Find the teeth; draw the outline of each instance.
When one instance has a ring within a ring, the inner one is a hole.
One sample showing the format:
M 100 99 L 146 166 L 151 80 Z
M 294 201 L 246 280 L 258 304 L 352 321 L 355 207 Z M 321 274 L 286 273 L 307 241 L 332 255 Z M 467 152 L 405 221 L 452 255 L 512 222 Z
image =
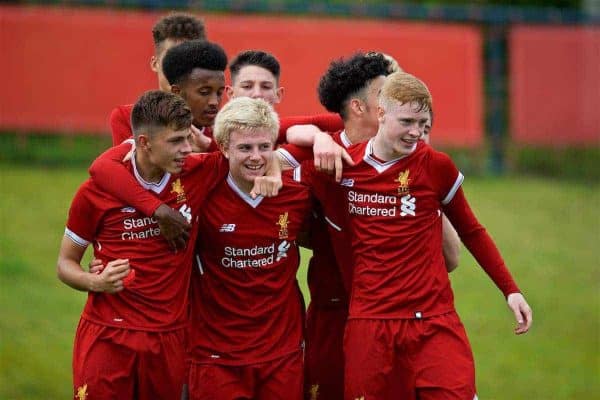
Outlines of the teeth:
M 262 167 L 259 165 L 255 166 L 245 166 L 249 169 L 254 170 L 258 170 Z

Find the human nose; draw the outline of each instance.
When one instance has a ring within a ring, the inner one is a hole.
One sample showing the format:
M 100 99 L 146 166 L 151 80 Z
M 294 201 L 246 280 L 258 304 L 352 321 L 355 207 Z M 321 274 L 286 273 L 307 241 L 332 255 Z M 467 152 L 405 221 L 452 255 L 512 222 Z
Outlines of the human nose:
M 419 138 L 422 136 L 423 132 L 423 131 L 419 126 L 418 124 L 415 124 L 410 128 L 409 133 L 411 136 Z
M 260 159 L 261 155 L 261 154 L 260 150 L 256 147 L 253 147 L 250 153 L 250 158 L 253 160 Z
M 191 153 L 193 149 L 192 144 L 190 138 L 186 138 L 183 142 L 180 151 L 183 154 L 187 154 Z
M 261 98 L 263 97 L 262 94 L 260 87 L 258 85 L 254 85 L 251 90 L 251 98 Z

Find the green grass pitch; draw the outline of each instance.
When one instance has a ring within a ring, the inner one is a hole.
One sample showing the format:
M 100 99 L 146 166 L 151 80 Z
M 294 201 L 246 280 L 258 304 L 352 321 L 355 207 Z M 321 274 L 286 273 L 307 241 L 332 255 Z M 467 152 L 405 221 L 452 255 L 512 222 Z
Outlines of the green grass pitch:
M 496 178 L 492 179 L 466 179 L 464 186 L 468 197 L 480 220 L 492 234 L 534 311 L 534 325 L 531 333 L 521 337 L 514 336 L 512 318 L 499 292 L 464 250 L 459 267 L 452 275 L 457 307 L 469 334 L 476 360 L 479 399 L 561 399 L 592 398 L 600 392 L 599 380 L 600 258 L 597 253 L 600 242 L 600 191 L 598 186 L 530 178 Z M 70 201 L 76 189 L 86 176 L 85 168 L 60 169 L 28 168 L 3 164 L 0 168 L 0 224 L 0 399 L 65 399 L 71 397 L 71 351 L 74 333 L 86 295 L 68 288 L 57 280 L 55 270 L 56 258 Z M 304 267 L 298 276 L 305 287 Z

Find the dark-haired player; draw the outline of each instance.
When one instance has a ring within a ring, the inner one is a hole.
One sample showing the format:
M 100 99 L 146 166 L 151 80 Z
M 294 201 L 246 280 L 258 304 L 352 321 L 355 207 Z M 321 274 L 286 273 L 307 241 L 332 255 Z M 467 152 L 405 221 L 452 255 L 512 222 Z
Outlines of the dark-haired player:
M 90 179 L 81 186 L 72 203 L 58 258 L 58 276 L 66 284 L 76 289 L 89 292 L 77 331 L 73 354 L 74 394 L 79 398 L 126 399 L 178 399 L 184 382 L 185 361 L 185 331 L 188 319 L 188 291 L 193 253 L 193 246 L 183 251 L 173 252 L 161 236 L 157 220 L 146 216 L 130 204 L 108 194 Z M 228 164 L 217 154 L 191 156 L 190 129 L 192 118 L 191 111 L 178 95 L 154 90 L 143 95 L 133 107 L 132 120 L 136 144 L 135 154 L 120 173 L 127 175 L 159 201 L 177 210 L 191 225 L 191 240 L 195 238 L 198 230 L 197 215 L 202 201 L 211 188 L 210 182 L 226 177 Z M 89 243 L 93 245 L 95 257 L 105 265 L 98 274 L 85 272 L 79 264 Z
M 163 60 L 163 72 L 171 87 L 171 91 L 183 97 L 192 111 L 194 132 L 199 144 L 202 138 L 212 139 L 212 126 L 220 105 L 223 92 L 225 88 L 224 72 L 227 66 L 227 57 L 223 49 L 217 44 L 202 40 L 193 40 L 184 42 L 168 50 Z M 199 146 L 195 151 L 207 150 L 210 145 L 210 141 Z M 211 149 L 216 151 L 216 146 Z
M 197 39 L 204 40 L 206 39 L 205 27 L 203 21 L 189 14 L 179 13 L 172 13 L 158 20 L 152 29 L 152 33 L 154 45 L 154 53 L 150 60 L 150 68 L 157 74 L 158 86 L 160 90 L 170 92 L 170 85 L 162 72 L 162 60 L 167 50 L 172 47 L 184 41 Z M 112 110 L 109 120 L 113 139 L 113 146 L 119 144 L 132 136 L 132 131 L 130 119 L 133 104 L 118 106 Z
M 247 50 L 239 53 L 231 62 L 229 66 L 231 77 L 231 85 L 226 87 L 226 92 L 229 98 L 241 97 L 262 98 L 274 106 L 282 101 L 284 93 L 284 87 L 280 86 L 281 67 L 279 62 L 273 54 L 259 50 Z M 312 116 L 296 116 L 282 117 L 280 121 L 280 127 L 278 139 L 278 143 L 291 142 L 297 144 L 311 144 L 310 140 L 306 142 L 306 138 L 299 135 L 287 137 L 288 128 L 294 125 L 312 124 L 318 127 L 321 131 L 332 132 L 342 129 L 343 124 L 340 118 L 334 114 L 323 114 Z M 317 151 L 316 157 L 320 157 Z

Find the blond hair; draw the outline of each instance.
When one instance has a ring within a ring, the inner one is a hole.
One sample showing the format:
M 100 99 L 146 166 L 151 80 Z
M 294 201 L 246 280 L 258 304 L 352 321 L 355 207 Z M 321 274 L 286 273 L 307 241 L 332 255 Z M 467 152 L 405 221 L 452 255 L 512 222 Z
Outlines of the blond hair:
M 412 75 L 405 72 L 397 72 L 387 76 L 380 93 L 379 98 L 379 105 L 387 110 L 395 101 L 401 104 L 414 103 L 418 106 L 416 111 L 432 111 L 432 96 L 424 82 Z
M 231 100 L 220 110 L 215 119 L 213 136 L 216 142 L 224 149 L 228 146 L 230 138 L 232 132 L 241 130 L 250 131 L 261 129 L 265 129 L 272 133 L 272 139 L 273 143 L 276 141 L 279 129 L 279 120 L 278 116 L 269 103 L 262 99 L 254 99 L 247 97 L 239 97 Z

